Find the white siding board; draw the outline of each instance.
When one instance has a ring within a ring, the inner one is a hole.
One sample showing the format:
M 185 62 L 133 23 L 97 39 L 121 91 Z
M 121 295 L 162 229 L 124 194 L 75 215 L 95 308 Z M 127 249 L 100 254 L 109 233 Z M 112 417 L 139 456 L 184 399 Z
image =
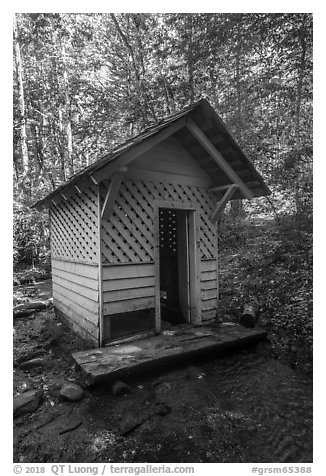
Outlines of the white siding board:
M 217 283 L 216 279 L 211 279 L 213 280 L 202 281 L 201 284 L 201 289 L 202 291 L 214 289 L 217 290 Z
M 103 281 L 110 280 L 115 280 L 125 278 L 130 278 L 145 277 L 154 276 L 154 263 L 138 263 L 136 264 L 130 263 L 122 265 L 113 265 L 111 266 L 103 265 Z
M 202 272 L 201 275 L 201 280 L 202 282 L 216 280 L 216 271 L 209 271 L 207 272 Z
M 130 170 L 139 169 L 150 171 L 167 173 L 171 175 L 176 175 L 200 178 L 209 179 L 208 175 L 204 171 L 197 162 L 177 141 L 171 140 L 166 140 L 165 142 L 155 147 L 138 158 L 130 164 Z
M 149 287 L 142 287 L 133 289 L 119 290 L 108 292 L 103 292 L 103 302 L 108 303 L 125 300 L 129 300 L 136 299 L 142 297 L 150 297 L 154 296 L 154 285 Z
M 76 283 L 65 279 L 61 276 L 59 276 L 53 275 L 52 281 L 53 283 L 62 287 L 77 294 L 90 300 L 95 302 L 97 306 L 98 300 L 98 291 L 84 286 L 79 283 Z
M 75 330 L 80 334 L 90 338 L 97 344 L 98 342 L 98 334 L 99 330 L 97 325 L 90 321 L 81 314 L 85 311 L 83 309 L 81 310 L 75 309 L 77 308 L 63 296 L 61 296 L 59 300 L 55 303 L 57 309 L 64 314 L 64 315 L 69 321 Z
M 118 290 L 127 290 L 134 289 L 151 286 L 155 286 L 155 280 L 154 276 L 146 276 L 142 277 L 135 277 L 115 279 L 105 280 L 103 283 L 103 292 L 106 292 Z
M 138 298 L 122 301 L 118 301 L 110 303 L 104 303 L 103 309 L 104 315 L 110 315 L 141 310 L 155 308 L 155 300 L 154 296 L 147 298 Z
M 73 274 L 69 272 L 60 270 L 53 268 L 52 271 L 52 276 L 55 278 L 59 278 L 65 280 L 69 282 L 75 283 L 80 286 L 84 288 L 88 288 L 92 290 L 98 290 L 99 286 L 98 280 L 96 279 L 84 277 L 80 275 Z
M 99 303 L 98 278 L 98 267 L 82 263 L 78 263 L 70 261 L 58 260 L 52 259 L 52 265 L 53 299 L 55 307 L 61 312 L 73 323 L 75 330 L 81 334 L 85 334 L 93 340 L 97 342 L 98 336 Z
M 202 313 L 202 318 L 203 322 L 208 321 L 206 320 L 211 320 L 215 318 L 217 313 L 217 311 L 214 307 L 214 309 L 206 310 L 205 309 Z
M 80 294 L 66 288 L 54 282 L 53 285 L 53 295 L 59 294 L 65 297 L 73 303 L 76 304 L 90 312 L 90 314 L 97 316 L 98 308 L 98 303 L 92 300 L 85 297 Z
M 79 275 L 93 279 L 98 279 L 98 266 L 94 266 L 90 264 L 79 263 L 75 262 L 53 259 L 52 262 L 52 268 L 55 269 L 70 272 L 70 273 L 78 276 Z
M 103 265 L 103 315 L 110 315 L 133 311 L 147 309 L 155 307 L 154 296 L 155 290 L 154 263 L 138 263 L 136 264 L 117 265 L 107 266 Z
M 218 303 L 218 285 L 217 281 L 218 277 L 217 272 L 217 262 L 216 257 L 215 259 L 205 260 L 201 260 L 200 266 L 201 272 L 201 314 L 203 322 L 215 318 L 217 313 Z

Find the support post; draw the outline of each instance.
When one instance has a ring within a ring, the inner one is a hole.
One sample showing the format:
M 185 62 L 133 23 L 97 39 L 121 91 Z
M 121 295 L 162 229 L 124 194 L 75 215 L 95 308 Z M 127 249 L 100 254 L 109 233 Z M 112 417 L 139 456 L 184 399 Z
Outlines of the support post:
M 97 188 L 97 203 L 98 225 L 98 234 L 97 232 L 98 239 L 98 270 L 98 310 L 99 326 L 98 343 L 99 347 L 103 347 L 103 331 L 104 327 L 103 314 L 103 301 L 102 282 L 103 278 L 102 267 L 102 229 L 101 225 L 102 221 L 101 214 L 101 191 L 100 189 L 101 185 L 99 184 Z

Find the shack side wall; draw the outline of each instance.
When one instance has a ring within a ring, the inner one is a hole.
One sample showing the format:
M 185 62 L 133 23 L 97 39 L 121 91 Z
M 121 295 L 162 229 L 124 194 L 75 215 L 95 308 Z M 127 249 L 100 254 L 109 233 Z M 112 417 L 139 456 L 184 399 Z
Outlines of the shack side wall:
M 137 310 L 155 308 L 154 277 L 154 239 L 154 203 L 163 201 L 184 204 L 195 204 L 199 215 L 199 231 L 198 252 L 200 256 L 200 314 L 203 322 L 215 318 L 218 305 L 217 240 L 216 227 L 209 221 L 215 205 L 214 196 L 207 191 L 211 184 L 210 179 L 184 149 L 175 140 L 167 140 L 132 163 L 122 185 L 109 220 L 102 223 L 103 306 L 103 315 L 107 316 Z M 106 191 L 104 188 L 102 200 Z
M 99 285 L 97 217 L 97 192 L 94 185 L 90 184 L 84 186 L 81 193 L 73 192 L 53 204 L 50 209 L 53 299 L 55 308 L 63 314 L 81 336 L 97 345 L 99 337 Z

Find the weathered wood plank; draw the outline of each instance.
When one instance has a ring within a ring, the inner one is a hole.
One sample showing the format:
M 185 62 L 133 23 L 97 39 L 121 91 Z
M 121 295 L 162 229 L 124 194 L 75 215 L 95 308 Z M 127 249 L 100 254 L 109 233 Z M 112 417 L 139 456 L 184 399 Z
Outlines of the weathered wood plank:
M 131 300 L 142 297 L 150 297 L 154 296 L 154 285 L 149 287 L 141 287 L 133 289 L 119 290 L 103 292 L 103 303 L 110 303 L 118 301 Z
M 105 303 L 103 306 L 103 315 L 109 315 L 135 311 L 146 309 L 151 309 L 155 307 L 155 300 L 154 296 L 152 297 L 148 297 L 138 298 L 110 303 Z
M 101 167 L 97 170 L 92 173 L 92 177 L 98 182 L 105 180 L 108 177 L 121 166 L 125 166 L 136 159 L 143 154 L 170 136 L 181 128 L 185 126 L 185 119 L 182 117 L 174 122 L 169 126 L 163 129 L 147 140 L 145 140 L 124 153 L 114 161 L 107 164 Z
M 202 272 L 201 275 L 200 280 L 203 282 L 207 281 L 216 280 L 217 275 L 216 272 L 216 271 L 205 271 L 207 272 Z
M 93 279 L 98 280 L 98 265 L 94 266 L 89 264 L 73 262 L 71 261 L 52 259 L 52 268 L 69 272 L 78 276 L 79 275 Z
M 201 302 L 201 307 L 202 311 L 210 310 L 213 309 L 217 309 L 217 298 L 215 297 L 216 298 L 202 299 Z
M 98 314 L 93 313 L 81 306 L 77 303 L 73 303 L 72 301 L 62 294 L 57 293 L 53 296 L 53 300 L 54 306 L 60 310 L 62 310 L 63 306 L 69 311 L 77 323 L 79 318 L 83 322 L 79 325 L 87 327 L 89 322 L 89 327 L 98 326 Z
M 126 176 L 128 178 L 135 180 L 142 180 L 155 182 L 168 183 L 175 185 L 196 186 L 200 187 L 207 188 L 211 187 L 212 182 L 209 178 L 188 176 L 182 175 L 171 175 L 170 173 L 154 171 L 146 169 L 136 169 L 130 168 Z
M 215 319 L 216 317 L 217 312 L 216 309 L 212 309 L 210 310 L 206 310 L 202 311 L 202 320 L 205 321 Z
M 124 265 L 103 265 L 103 281 L 110 280 L 120 279 L 125 278 L 136 278 L 154 276 L 154 263 L 129 263 Z
M 214 280 L 202 281 L 201 282 L 201 290 L 206 290 L 215 289 L 215 291 L 217 287 L 217 283 L 216 279 L 212 279 Z
M 178 175 L 186 178 L 187 176 L 192 177 L 200 177 L 206 179 L 208 178 L 205 172 L 191 156 L 187 154 L 173 154 L 155 149 L 133 161 L 132 168 L 135 169 L 146 169 L 153 172 L 161 172 L 168 173 L 171 175 Z
M 96 324 L 87 319 L 73 308 L 69 304 L 65 299 L 61 299 L 60 301 L 56 302 L 56 308 L 66 317 L 73 328 L 77 333 L 84 337 L 88 337 L 93 340 L 95 345 L 99 344 L 98 343 L 98 328 Z
M 62 276 L 56 276 L 54 273 L 52 276 L 52 283 L 55 284 L 59 285 L 64 288 L 93 301 L 97 303 L 98 301 L 98 291 L 81 285 L 80 283 L 76 283 L 69 280 L 64 279 Z
M 216 285 L 215 288 L 203 290 L 202 288 L 201 295 L 201 300 L 203 301 L 212 300 L 212 299 L 216 300 L 217 298 L 217 294 Z
M 154 368 L 161 364 L 165 364 L 192 358 L 197 355 L 212 352 L 216 353 L 254 343 L 266 337 L 267 332 L 257 329 L 248 329 L 235 324 L 223 325 L 216 327 L 203 326 L 199 328 L 177 329 L 168 335 L 163 334 L 140 340 L 136 342 L 120 344 L 103 348 L 73 353 L 73 358 L 81 368 L 86 384 L 90 385 L 112 379 L 116 379 L 124 374 Z
M 216 258 L 208 260 L 201 260 L 200 265 L 200 269 L 202 273 L 206 272 L 207 271 L 215 271 L 216 269 Z
M 53 282 L 53 297 L 56 297 L 57 295 L 64 296 L 73 303 L 78 305 L 82 307 L 91 313 L 97 316 L 98 312 L 98 303 L 88 298 L 81 294 L 66 288 L 55 282 Z
M 118 290 L 127 290 L 140 288 L 144 287 L 155 286 L 155 280 L 154 276 L 146 276 L 144 277 L 140 277 L 122 278 L 114 280 L 115 279 L 105 280 L 103 283 L 103 292 L 113 291 Z
M 67 271 L 59 270 L 53 267 L 52 272 L 52 276 L 54 277 L 61 278 L 65 280 L 79 285 L 83 287 L 89 288 L 94 290 L 98 290 L 99 284 L 98 280 L 96 279 L 89 278 L 79 275 L 73 274 Z

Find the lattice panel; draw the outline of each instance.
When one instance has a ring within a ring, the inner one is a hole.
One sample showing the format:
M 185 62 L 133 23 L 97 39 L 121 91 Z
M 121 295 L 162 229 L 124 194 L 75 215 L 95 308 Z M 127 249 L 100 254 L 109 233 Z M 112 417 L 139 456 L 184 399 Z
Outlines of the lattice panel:
M 177 220 L 176 211 L 169 209 L 161 209 L 159 213 L 159 221 L 160 225 L 159 236 L 159 241 L 160 249 L 165 250 L 171 254 L 177 254 Z
M 111 214 L 109 220 L 103 220 L 102 225 L 102 256 L 105 262 L 140 262 L 153 260 L 154 241 L 153 232 L 153 210 L 141 195 L 138 187 L 129 180 L 122 184 L 117 201 Z
M 51 251 L 53 257 L 57 257 L 80 261 L 91 262 L 97 262 L 97 250 L 98 246 L 97 229 L 97 193 L 95 187 L 90 186 L 84 190 L 81 195 L 77 193 L 65 201 L 61 201 L 58 205 L 52 206 L 50 210 L 51 224 Z
M 122 185 L 109 221 L 104 221 L 102 227 L 102 255 L 104 262 L 129 262 L 152 261 L 154 257 L 154 217 L 153 204 L 155 200 L 172 200 L 178 202 L 197 202 L 200 210 L 200 252 L 201 258 L 212 258 L 216 256 L 216 231 L 210 220 L 214 205 L 211 195 L 198 187 L 145 181 L 126 180 Z

